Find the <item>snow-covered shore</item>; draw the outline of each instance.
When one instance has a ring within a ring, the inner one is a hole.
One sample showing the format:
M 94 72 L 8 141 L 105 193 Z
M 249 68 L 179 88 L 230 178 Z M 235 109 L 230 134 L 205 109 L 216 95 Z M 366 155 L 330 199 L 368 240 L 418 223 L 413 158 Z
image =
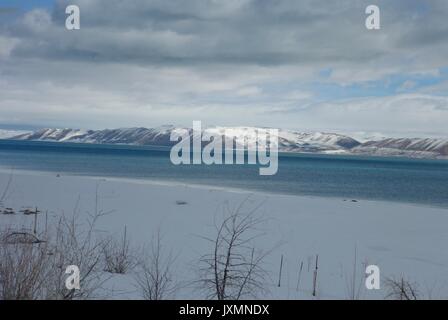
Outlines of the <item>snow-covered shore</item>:
M 253 208 L 259 206 L 258 212 L 265 219 L 262 225 L 264 235 L 256 241 L 257 246 L 268 250 L 274 248 L 267 258 L 265 268 L 270 272 L 271 280 L 267 285 L 270 293 L 261 298 L 311 299 L 314 256 L 319 254 L 318 292 L 317 299 L 344 299 L 349 297 L 356 252 L 356 287 L 363 287 L 365 265 L 374 264 L 380 266 L 382 283 L 381 290 L 361 290 L 360 298 L 383 298 L 387 293 L 383 281 L 388 277 L 404 277 L 417 284 L 423 296 L 435 298 L 448 297 L 448 254 L 446 248 L 448 241 L 448 210 L 407 204 L 367 201 L 259 194 L 255 193 L 179 185 L 169 185 L 147 182 L 71 176 L 32 172 L 14 172 L 3 206 L 19 211 L 22 207 L 37 207 L 54 220 L 63 213 L 71 214 L 76 206 L 81 214 L 92 212 L 98 190 L 99 206 L 102 210 L 111 212 L 98 221 L 98 228 L 120 235 L 125 225 L 133 245 L 140 246 L 150 241 L 157 229 L 161 230 L 165 248 L 177 256 L 175 267 L 177 280 L 185 285 L 176 293 L 176 298 L 205 298 L 199 291 L 188 284 L 195 279 L 198 258 L 213 248 L 201 237 L 214 235 L 213 222 L 221 218 L 224 206 L 236 207 L 247 198 L 247 206 Z M 131 275 L 116 275 L 107 284 L 114 298 L 138 298 L 139 294 L 133 285 Z M 14 216 L 0 215 L 0 227 L 28 225 L 33 221 L 18 213 Z M 0 172 L 0 192 L 4 190 L 9 178 L 8 172 Z M 277 287 L 280 259 L 283 254 L 284 260 L 281 287 Z M 304 265 L 298 292 L 296 287 L 300 263 Z

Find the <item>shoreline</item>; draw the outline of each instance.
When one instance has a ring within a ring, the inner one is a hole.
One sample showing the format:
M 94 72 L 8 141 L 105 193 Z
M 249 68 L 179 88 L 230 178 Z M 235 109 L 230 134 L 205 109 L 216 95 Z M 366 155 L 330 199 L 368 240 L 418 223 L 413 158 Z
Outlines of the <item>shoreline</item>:
M 130 183 L 133 184 L 158 186 L 191 188 L 194 189 L 219 191 L 240 194 L 266 196 L 289 197 L 296 198 L 312 199 L 317 201 L 325 199 L 346 202 L 357 202 L 380 203 L 412 206 L 424 208 L 446 209 L 448 213 L 448 206 L 438 205 L 431 205 L 423 203 L 400 201 L 392 201 L 376 199 L 367 199 L 360 197 L 355 198 L 331 196 L 322 196 L 314 195 L 273 192 L 257 190 L 249 190 L 235 187 L 217 186 L 197 183 L 163 180 L 158 180 L 146 178 L 133 178 L 121 177 L 103 176 L 83 175 L 73 174 L 65 172 L 31 170 L 23 169 L 8 169 L 4 166 L 0 164 L 0 174 L 11 174 L 11 172 L 24 175 L 47 176 L 51 177 L 58 175 L 66 177 L 75 177 L 93 180 L 100 180 Z
M 411 151 L 399 153 L 381 154 L 356 151 L 358 152 L 351 152 L 348 150 L 329 150 L 320 152 L 290 151 L 283 151 L 278 152 L 279 159 L 281 157 L 319 156 L 324 157 L 349 157 L 365 159 L 370 158 L 378 160 L 395 159 L 413 161 L 431 161 L 448 163 L 448 156 L 444 155 L 424 155 L 414 154 L 419 151 Z M 106 149 L 127 149 L 137 151 L 153 151 L 170 152 L 172 146 L 160 145 L 144 145 L 120 143 L 100 143 L 90 142 L 68 141 L 36 140 L 31 140 L 3 139 L 0 138 L 0 143 L 3 141 L 9 142 L 30 143 L 40 143 L 51 144 L 55 146 L 61 144 L 66 146 L 79 147 L 87 146 L 91 148 L 99 147 Z

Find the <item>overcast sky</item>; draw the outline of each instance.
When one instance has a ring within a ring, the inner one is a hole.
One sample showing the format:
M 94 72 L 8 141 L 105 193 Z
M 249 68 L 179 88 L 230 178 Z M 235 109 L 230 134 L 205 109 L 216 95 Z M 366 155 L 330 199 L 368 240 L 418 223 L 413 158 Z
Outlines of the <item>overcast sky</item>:
M 111 0 L 12 1 L 0 0 L 0 124 L 21 126 L 25 125 L 88 128 L 145 126 L 150 127 L 164 124 L 191 125 L 192 120 L 201 120 L 207 125 L 250 125 L 343 132 L 368 131 L 394 134 L 448 136 L 448 0 L 367 0 L 135 0 L 131 1 Z M 65 7 L 70 4 L 77 4 L 81 11 L 81 30 L 69 31 L 65 28 Z M 365 26 L 365 8 L 370 4 L 377 4 L 381 10 L 381 30 L 367 30 Z

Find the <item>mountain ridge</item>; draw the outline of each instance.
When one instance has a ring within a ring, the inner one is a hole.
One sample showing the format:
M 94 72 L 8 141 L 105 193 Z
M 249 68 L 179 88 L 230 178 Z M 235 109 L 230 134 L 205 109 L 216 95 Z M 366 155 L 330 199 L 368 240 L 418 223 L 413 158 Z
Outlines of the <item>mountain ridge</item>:
M 448 159 L 448 139 L 432 138 L 387 138 L 362 142 L 344 134 L 321 132 L 305 132 L 280 129 L 278 133 L 278 147 L 280 152 L 304 153 L 353 154 L 384 156 L 403 156 L 415 158 L 435 158 Z M 170 125 L 160 127 L 152 128 L 141 127 L 95 130 L 47 128 L 14 136 L 9 138 L 16 140 L 65 142 L 101 144 L 152 145 L 159 146 L 171 146 L 177 143 L 170 140 L 171 132 L 185 128 L 192 136 L 192 129 Z M 235 141 L 236 148 L 244 147 L 236 142 L 233 137 L 245 135 L 247 139 L 247 145 L 249 149 L 256 149 L 256 137 L 252 134 L 254 127 L 209 127 L 202 130 L 202 134 L 220 135 L 225 141 Z

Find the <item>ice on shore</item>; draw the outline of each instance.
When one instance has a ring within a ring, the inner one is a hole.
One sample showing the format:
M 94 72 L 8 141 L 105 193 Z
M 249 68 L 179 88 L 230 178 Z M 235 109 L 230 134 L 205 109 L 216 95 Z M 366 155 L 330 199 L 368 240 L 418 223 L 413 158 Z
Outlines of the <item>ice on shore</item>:
M 101 218 L 98 226 L 101 230 L 119 234 L 126 225 L 132 244 L 139 245 L 148 243 L 156 230 L 160 228 L 166 247 L 177 256 L 175 268 L 177 279 L 187 284 L 194 279 L 198 258 L 212 248 L 200 237 L 213 235 L 213 222 L 220 217 L 223 205 L 236 206 L 250 195 L 250 204 L 261 205 L 258 211 L 265 219 L 262 226 L 265 235 L 257 240 L 257 247 L 274 250 L 267 257 L 265 265 L 271 276 L 268 286 L 271 293 L 261 298 L 311 299 L 314 256 L 319 254 L 318 292 L 317 299 L 346 299 L 353 276 L 356 249 L 357 280 L 361 288 L 360 299 L 384 298 L 386 291 L 384 286 L 379 290 L 365 290 L 363 283 L 364 279 L 363 268 L 372 263 L 380 267 L 382 284 L 386 278 L 404 276 L 419 285 L 422 295 L 432 294 L 432 298 L 448 297 L 448 256 L 445 245 L 448 241 L 448 210 L 407 204 L 367 201 L 274 195 L 230 191 L 181 185 L 167 185 L 84 177 L 16 172 L 3 205 L 19 210 L 24 207 L 37 207 L 51 217 L 72 213 L 76 205 L 83 214 L 91 212 L 95 202 L 95 193 L 98 185 L 100 209 L 112 212 Z M 108 288 L 113 288 L 117 298 L 140 298 L 129 275 L 113 277 L 107 284 Z M 32 221 L 20 215 L 0 215 L 0 226 L 22 225 Z M 204 298 L 201 293 L 188 285 L 184 285 L 175 298 Z M 284 259 L 281 287 L 277 286 L 280 259 L 283 254 Z M 0 185 L 1 191 L 8 179 L 8 173 L 0 173 Z M 300 288 L 296 290 L 299 267 L 302 262 L 304 266 L 301 277 Z

